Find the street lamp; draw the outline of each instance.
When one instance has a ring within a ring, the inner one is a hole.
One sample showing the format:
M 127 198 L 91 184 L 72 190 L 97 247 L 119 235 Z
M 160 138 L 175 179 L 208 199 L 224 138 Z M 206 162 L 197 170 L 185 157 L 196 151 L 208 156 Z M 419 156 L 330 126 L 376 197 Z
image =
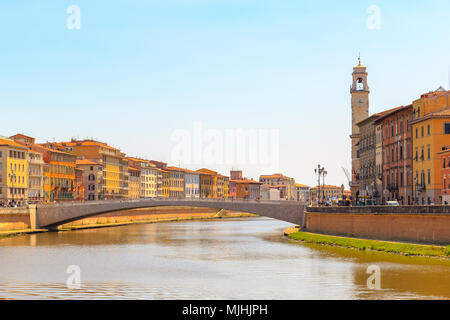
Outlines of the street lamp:
M 321 190 L 320 185 L 320 181 L 322 175 L 323 181 L 323 186 L 324 184 L 324 179 L 327 174 L 327 171 L 325 171 L 325 168 L 318 165 L 317 169 L 314 169 L 315 174 L 318 176 L 318 195 L 317 193 L 318 204 L 320 205 Z
M 10 180 L 12 188 L 11 189 L 11 200 L 12 198 L 11 204 L 15 203 L 14 202 L 14 182 L 16 178 L 16 174 L 15 174 L 14 170 L 11 169 L 12 173 L 11 175 L 10 173 Z

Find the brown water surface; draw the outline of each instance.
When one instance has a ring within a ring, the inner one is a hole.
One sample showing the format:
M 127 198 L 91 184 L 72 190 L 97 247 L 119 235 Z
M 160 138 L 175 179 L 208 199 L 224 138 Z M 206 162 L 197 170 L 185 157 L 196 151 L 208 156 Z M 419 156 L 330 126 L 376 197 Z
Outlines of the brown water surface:
M 450 299 L 450 262 L 436 259 L 409 257 L 324 246 L 293 243 L 283 236 L 283 231 L 290 224 L 266 218 L 243 219 L 150 224 L 21 236 L 0 240 L 0 299 L 239 299 Z M 377 265 L 381 271 L 381 290 L 368 289 L 366 269 L 371 265 Z M 78 265 L 81 271 L 81 289 L 69 289 L 66 284 L 69 275 L 66 271 L 69 265 Z

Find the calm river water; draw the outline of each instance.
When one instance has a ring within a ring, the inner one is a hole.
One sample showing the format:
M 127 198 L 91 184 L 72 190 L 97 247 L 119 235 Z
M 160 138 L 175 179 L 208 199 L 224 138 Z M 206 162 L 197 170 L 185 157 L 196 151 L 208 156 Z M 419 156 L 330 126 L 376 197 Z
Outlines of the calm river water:
M 294 243 L 283 237 L 283 230 L 290 225 L 279 221 L 263 218 L 150 224 L 55 233 L 48 233 L 9 238 L 0 240 L 0 299 L 237 299 L 450 299 L 450 262 L 436 259 L 417 258 L 339 248 Z M 366 269 L 371 265 L 377 265 L 381 270 L 381 290 L 368 290 Z M 66 283 L 69 276 L 66 269 L 71 265 L 78 265 L 81 271 L 81 289 L 68 289 Z

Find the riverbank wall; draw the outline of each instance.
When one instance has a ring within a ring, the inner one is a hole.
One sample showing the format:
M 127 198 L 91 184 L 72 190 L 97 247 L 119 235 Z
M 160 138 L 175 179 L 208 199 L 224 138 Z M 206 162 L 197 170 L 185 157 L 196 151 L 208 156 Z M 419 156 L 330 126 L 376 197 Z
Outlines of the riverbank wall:
M 27 229 L 31 228 L 30 216 L 30 212 L 29 208 L 0 208 L 0 231 L 16 230 Z
M 396 207 L 382 206 L 376 206 L 372 207 L 307 207 L 304 230 L 310 232 L 332 235 L 354 237 L 378 240 L 411 242 L 418 243 L 446 245 L 450 245 L 450 206 L 400 206 Z

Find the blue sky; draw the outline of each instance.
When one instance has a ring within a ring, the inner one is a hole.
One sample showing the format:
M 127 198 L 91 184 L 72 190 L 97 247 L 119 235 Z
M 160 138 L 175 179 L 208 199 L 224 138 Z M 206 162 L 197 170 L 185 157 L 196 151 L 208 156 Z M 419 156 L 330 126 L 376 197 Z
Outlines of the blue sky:
M 341 166 L 350 168 L 350 143 L 351 115 L 349 90 L 352 68 L 356 64 L 359 51 L 369 74 L 371 113 L 410 103 L 419 96 L 440 86 L 448 87 L 448 67 L 450 63 L 450 1 L 437 1 L 335 1 L 209 0 L 121 1 L 3 0 L 0 4 L 0 30 L 2 43 L 0 57 L 0 135 L 10 135 L 20 132 L 37 137 L 39 141 L 94 137 L 120 148 L 128 154 L 171 162 L 172 134 L 177 128 L 192 130 L 195 121 L 202 121 L 204 127 L 221 130 L 239 128 L 280 129 L 280 171 L 303 183 L 313 185 L 315 180 L 313 170 L 319 162 L 328 169 L 327 183 L 347 185 Z M 81 10 L 81 30 L 68 30 L 66 8 L 76 4 Z M 366 22 L 370 15 L 365 11 L 371 4 L 381 8 L 381 30 L 367 29 Z M 262 173 L 260 167 L 250 165 L 242 166 L 246 175 L 255 178 Z M 202 164 L 181 163 L 194 169 Z M 214 169 L 227 170 L 226 166 L 217 165 Z

